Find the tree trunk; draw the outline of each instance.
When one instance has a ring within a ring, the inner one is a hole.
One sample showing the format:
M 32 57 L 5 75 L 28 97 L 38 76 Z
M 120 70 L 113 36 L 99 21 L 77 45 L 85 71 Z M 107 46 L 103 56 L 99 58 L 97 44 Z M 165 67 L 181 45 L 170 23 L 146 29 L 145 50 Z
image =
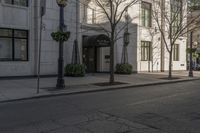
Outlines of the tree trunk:
M 114 37 L 115 36 L 111 35 L 111 39 L 110 50 L 110 84 L 113 84 L 114 82 Z
M 172 77 L 172 49 L 169 53 L 169 57 L 170 55 L 169 60 L 169 71 L 168 78 L 171 79 Z
M 110 53 L 110 84 L 113 84 L 114 82 L 114 44 L 113 40 L 111 40 Z

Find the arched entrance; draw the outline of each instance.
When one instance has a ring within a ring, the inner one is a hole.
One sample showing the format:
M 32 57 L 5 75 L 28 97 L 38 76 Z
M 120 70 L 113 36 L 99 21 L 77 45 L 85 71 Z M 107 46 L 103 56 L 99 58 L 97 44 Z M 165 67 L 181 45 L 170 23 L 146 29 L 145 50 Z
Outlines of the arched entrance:
M 109 37 L 103 34 L 99 34 L 101 35 L 87 36 L 83 36 L 83 62 L 86 66 L 86 72 L 90 73 L 99 72 L 109 72 L 110 56 L 110 41 Z

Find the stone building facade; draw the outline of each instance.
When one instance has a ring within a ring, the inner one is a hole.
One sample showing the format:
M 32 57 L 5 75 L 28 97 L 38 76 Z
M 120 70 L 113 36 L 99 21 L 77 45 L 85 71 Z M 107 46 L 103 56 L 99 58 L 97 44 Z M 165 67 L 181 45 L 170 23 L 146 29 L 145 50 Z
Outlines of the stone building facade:
M 148 72 L 164 71 L 168 70 L 169 59 L 169 55 L 165 46 L 162 42 L 162 37 L 159 31 L 156 23 L 152 16 L 152 13 L 156 4 L 155 1 L 157 0 L 143 0 L 138 2 L 128 9 L 128 15 L 131 21 L 128 27 L 130 35 L 130 42 L 128 46 L 128 61 L 133 67 L 133 72 L 150 71 Z M 80 6 L 81 14 L 80 21 L 82 26 L 81 30 L 83 30 L 82 35 L 86 36 L 102 34 L 103 31 L 98 30 L 99 24 L 107 22 L 105 15 L 99 13 L 98 8 L 93 0 L 88 1 L 86 0 L 82 0 L 82 4 Z M 186 70 L 187 65 L 186 62 L 186 49 L 187 37 L 182 37 L 177 39 L 175 51 L 173 55 L 173 70 Z M 117 41 L 115 45 L 115 64 L 121 63 L 122 52 L 123 44 L 123 38 Z M 162 0 L 157 3 L 163 2 L 166 10 L 170 12 L 170 0 Z M 101 59 L 105 57 L 106 52 L 109 47 L 107 48 L 102 48 L 103 53 L 99 55 L 102 55 Z M 187 6 L 186 1 L 187 0 L 183 0 L 182 3 L 184 7 Z M 124 33 L 124 30 L 122 30 L 119 35 L 119 37 L 122 37 Z M 104 63 L 107 61 L 102 60 L 101 64 L 105 64 L 106 67 L 110 65 Z M 122 26 L 125 20 L 122 19 L 122 21 L 119 25 L 119 30 L 121 23 Z M 186 8 L 183 8 L 183 14 L 186 13 Z M 167 27 L 167 24 L 163 23 L 164 27 Z M 184 19 L 184 23 L 188 20 Z M 168 39 L 165 40 L 169 43 Z
M 39 41 L 40 19 L 40 0 L 0 0 L 0 77 L 11 76 L 28 76 L 37 74 L 38 46 Z M 106 23 L 105 18 L 100 18 L 96 12 L 98 9 L 89 2 L 85 0 L 69 0 L 67 7 L 65 9 L 65 18 L 66 30 L 71 32 L 71 36 L 64 46 L 64 60 L 65 64 L 71 63 L 74 40 L 77 38 L 79 46 L 80 58 L 81 62 L 87 66 L 87 72 L 109 72 L 109 46 L 102 46 L 94 48 L 90 48 L 92 44 L 87 44 L 87 37 L 99 37 L 106 34 L 95 24 L 99 21 Z M 133 67 L 133 72 L 146 71 L 161 71 L 161 36 L 156 27 L 155 23 L 151 17 L 152 4 L 152 0 L 145 0 L 132 6 L 128 11 L 129 17 L 134 18 L 129 25 L 130 38 L 130 42 L 128 46 L 128 61 Z M 46 10 L 46 14 L 44 15 L 43 22 L 41 58 L 41 75 L 53 75 L 57 74 L 58 43 L 52 40 L 51 35 L 52 32 L 58 30 L 59 20 L 59 8 L 56 3 L 56 0 L 47 0 Z M 177 41 L 179 45 L 178 50 L 178 56 L 176 61 L 173 61 L 173 70 L 186 70 L 186 39 L 182 38 Z M 122 54 L 123 42 L 123 37 L 117 41 L 115 48 L 115 64 L 120 63 Z M 165 48 L 164 61 L 164 70 L 168 70 L 168 55 Z M 122 36 L 124 32 L 123 31 L 119 34 Z M 144 19 L 151 19 L 149 20 L 142 20 Z
M 8 0 L 1 0 L 0 3 L 0 65 L 0 77 L 9 76 L 21 76 L 36 75 L 37 71 L 37 65 L 38 45 L 39 41 L 40 19 L 40 0 L 15 0 L 11 2 Z M 57 73 L 58 46 L 57 42 L 53 41 L 51 37 L 51 33 L 58 30 L 59 20 L 59 8 L 55 0 L 47 0 L 46 9 L 46 13 L 43 19 L 42 43 L 41 56 L 41 74 L 46 75 L 53 75 Z M 74 17 L 76 13 L 76 4 L 73 0 L 68 3 L 68 6 L 65 10 L 65 23 L 67 27 L 67 30 L 71 32 L 71 36 L 69 40 L 65 44 L 64 53 L 65 59 L 65 63 L 70 63 L 72 51 L 72 45 L 75 38 L 76 30 L 76 18 Z M 15 38 L 12 32 L 20 32 L 21 30 L 28 33 L 15 33 L 18 34 L 26 34 L 25 39 L 17 40 L 17 37 Z M 7 35 L 9 31 L 12 35 Z

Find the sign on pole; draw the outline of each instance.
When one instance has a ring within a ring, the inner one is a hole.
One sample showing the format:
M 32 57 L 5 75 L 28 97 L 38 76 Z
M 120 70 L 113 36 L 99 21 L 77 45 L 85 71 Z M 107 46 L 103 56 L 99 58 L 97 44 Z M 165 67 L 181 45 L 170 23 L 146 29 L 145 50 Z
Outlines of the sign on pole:
M 40 7 L 40 14 L 42 18 L 45 14 L 46 12 L 46 0 L 41 0 Z
M 37 93 L 39 93 L 40 87 L 40 69 L 41 55 L 41 50 L 42 36 L 42 29 L 43 25 L 42 27 L 43 21 L 43 16 L 45 15 L 46 11 L 46 0 L 41 0 L 40 3 L 40 18 L 41 16 L 40 21 L 40 34 L 39 38 L 38 53 L 38 62 L 37 77 L 38 77 L 37 80 Z

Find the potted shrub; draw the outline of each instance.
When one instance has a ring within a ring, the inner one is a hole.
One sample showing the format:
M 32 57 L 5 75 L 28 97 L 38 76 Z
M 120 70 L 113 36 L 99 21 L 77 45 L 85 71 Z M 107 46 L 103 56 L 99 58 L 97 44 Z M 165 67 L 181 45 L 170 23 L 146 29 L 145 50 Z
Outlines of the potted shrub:
M 132 74 L 132 65 L 131 65 L 127 63 L 123 64 L 117 64 L 116 67 L 116 73 L 119 74 Z
M 68 64 L 67 66 L 66 64 L 65 70 L 65 74 L 66 76 L 81 77 L 85 76 L 85 65 L 81 64 Z
M 70 32 L 56 31 L 58 32 L 53 32 L 52 31 L 51 36 L 53 39 L 54 40 L 57 42 L 61 41 L 64 42 L 68 40 L 70 36 Z

